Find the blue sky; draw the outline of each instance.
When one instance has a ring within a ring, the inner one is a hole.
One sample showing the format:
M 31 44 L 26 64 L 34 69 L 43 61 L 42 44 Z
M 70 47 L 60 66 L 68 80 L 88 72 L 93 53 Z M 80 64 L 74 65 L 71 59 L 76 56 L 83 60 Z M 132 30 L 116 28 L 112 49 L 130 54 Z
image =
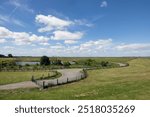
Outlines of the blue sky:
M 35 0 L 1 0 L 0 3 L 0 54 L 7 54 L 11 53 L 14 55 L 18 55 L 39 56 L 43 55 L 52 56 L 150 56 L 150 0 Z

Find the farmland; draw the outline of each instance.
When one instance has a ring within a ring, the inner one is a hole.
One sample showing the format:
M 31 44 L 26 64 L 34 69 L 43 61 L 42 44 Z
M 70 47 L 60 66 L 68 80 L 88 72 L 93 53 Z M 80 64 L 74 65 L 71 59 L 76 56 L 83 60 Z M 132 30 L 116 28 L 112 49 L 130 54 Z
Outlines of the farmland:
M 1 90 L 0 93 L 0 99 L 43 99 L 41 100 L 50 99 L 76 99 L 126 99 L 150 99 L 150 86 L 149 88 L 150 82 L 150 58 L 113 58 L 109 57 L 111 58 L 96 58 L 95 57 L 96 61 L 107 60 L 113 62 L 118 62 L 129 63 L 128 67 L 117 68 L 99 69 L 92 70 L 88 70 L 88 77 L 85 79 L 78 82 L 73 83 L 55 87 L 46 89 L 44 90 L 40 90 L 37 88 L 22 89 L 8 90 Z M 86 58 L 84 58 L 80 59 L 76 58 L 72 58 L 80 61 L 84 59 Z M 64 58 L 65 60 L 69 58 Z

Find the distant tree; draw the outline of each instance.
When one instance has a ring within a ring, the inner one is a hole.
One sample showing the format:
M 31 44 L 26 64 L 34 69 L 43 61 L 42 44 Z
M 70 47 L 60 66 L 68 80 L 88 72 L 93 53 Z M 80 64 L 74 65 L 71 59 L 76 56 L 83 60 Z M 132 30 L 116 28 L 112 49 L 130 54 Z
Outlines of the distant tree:
M 30 64 L 25 64 L 26 67 L 30 66 Z
M 85 61 L 85 65 L 91 66 L 92 65 L 96 64 L 96 61 L 92 59 L 88 59 Z
M 56 65 L 61 65 L 61 63 L 62 65 L 61 60 L 57 59 L 53 61 L 53 64 Z
M 40 64 L 43 65 L 50 65 L 50 61 L 48 57 L 46 56 L 42 56 L 40 60 Z
M 7 56 L 0 54 L 0 58 L 1 56 L 2 58 Z
M 8 57 L 11 58 L 14 56 L 12 54 L 8 54 Z
M 102 67 L 107 67 L 109 63 L 108 61 L 102 61 L 101 64 Z

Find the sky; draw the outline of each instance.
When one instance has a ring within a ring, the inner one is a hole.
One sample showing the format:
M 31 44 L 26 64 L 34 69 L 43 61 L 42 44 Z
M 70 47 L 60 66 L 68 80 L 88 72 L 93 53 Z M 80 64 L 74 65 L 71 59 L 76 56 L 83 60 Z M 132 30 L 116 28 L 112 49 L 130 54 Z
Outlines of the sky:
M 16 56 L 40 56 L 44 55 L 51 56 L 58 56 L 75 57 L 77 56 L 82 57 L 87 56 L 94 57 L 107 57 L 112 56 L 116 57 L 125 56 L 150 56 L 150 0 L 0 0 L 0 54 L 4 54 L 6 55 L 10 53 Z

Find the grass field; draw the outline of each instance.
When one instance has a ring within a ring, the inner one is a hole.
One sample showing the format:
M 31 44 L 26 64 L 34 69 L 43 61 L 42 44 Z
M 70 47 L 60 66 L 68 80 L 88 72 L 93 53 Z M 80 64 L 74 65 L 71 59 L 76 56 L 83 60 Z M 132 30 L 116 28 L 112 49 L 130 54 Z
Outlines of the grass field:
M 29 72 L 0 72 L 0 85 L 13 83 L 27 81 L 31 80 L 31 78 L 33 75 L 35 79 L 38 79 L 39 78 L 43 76 L 41 75 L 48 76 L 48 72 L 50 76 L 54 75 L 54 72 L 43 71 L 39 71 L 31 72 L 33 71 Z
M 126 62 L 130 60 L 135 59 L 135 57 L 50 57 L 50 60 L 56 59 L 56 58 L 61 60 L 64 61 L 84 61 L 88 59 L 92 59 L 97 61 L 98 62 L 104 61 L 115 62 Z M 40 57 L 18 57 L 16 58 L 0 58 L 0 62 L 3 61 L 11 61 L 15 60 L 16 61 L 31 62 L 31 61 L 34 62 L 39 62 L 40 61 Z
M 66 99 L 117 99 L 150 99 L 150 59 L 138 58 L 140 59 L 133 59 L 129 61 L 130 66 L 129 67 L 117 68 L 106 69 L 92 70 L 88 71 L 88 78 L 83 80 L 82 81 L 55 87 L 44 90 L 34 89 L 21 89 L 5 91 L 0 91 L 0 99 Z

